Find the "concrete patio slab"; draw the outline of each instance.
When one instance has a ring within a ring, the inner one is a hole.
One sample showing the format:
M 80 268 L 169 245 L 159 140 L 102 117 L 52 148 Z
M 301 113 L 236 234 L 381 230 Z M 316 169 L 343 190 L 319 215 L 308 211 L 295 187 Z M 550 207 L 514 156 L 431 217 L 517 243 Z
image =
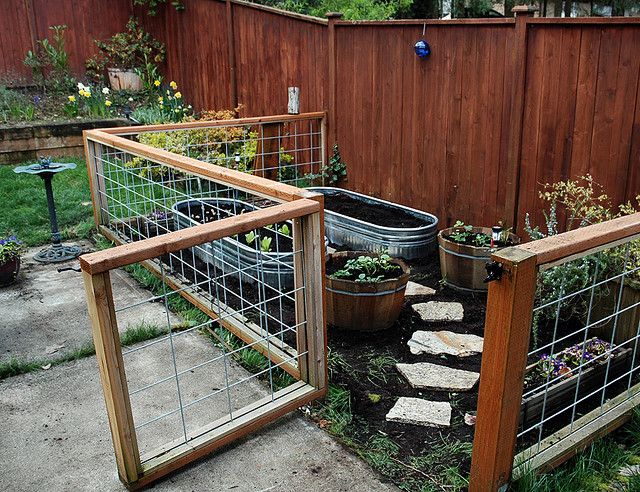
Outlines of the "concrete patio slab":
M 10 287 L 0 288 L 0 363 L 12 357 L 26 360 L 36 358 L 59 358 L 66 352 L 92 340 L 82 275 L 74 271 L 57 272 L 58 268 L 79 265 L 77 260 L 56 264 L 41 264 L 34 261 L 33 256 L 43 247 L 29 249 L 24 256 L 18 282 Z M 167 327 L 167 312 L 161 302 L 142 302 L 151 297 L 151 293 L 142 288 L 125 271 L 117 270 L 111 273 L 112 285 L 116 307 L 141 302 L 137 307 L 117 313 L 119 331 L 144 323 Z M 91 250 L 91 242 L 85 241 L 77 243 L 85 252 Z M 169 316 L 172 324 L 181 324 L 180 318 L 170 312 Z
M 94 356 L 41 371 L 0 381 L 0 470 L 0 488 L 13 491 L 49 490 L 54 491 L 125 491 L 118 478 L 96 361 Z M 299 414 L 293 414 L 224 450 L 208 457 L 158 483 L 153 491 L 232 490 L 236 492 L 284 491 L 396 491 L 396 487 L 381 482 L 369 467 L 340 446 L 323 431 Z M 154 378 L 161 378 L 171 371 L 167 366 L 161 342 L 125 356 L 129 377 L 130 391 Z M 221 353 L 197 333 L 187 333 L 178 342 L 179 370 Z M 181 380 L 184 401 L 220 386 L 225 373 L 213 363 L 206 374 L 196 372 Z M 134 415 L 143 419 L 170 406 L 175 400 L 175 379 L 171 379 L 174 389 L 166 387 L 134 404 Z M 188 426 L 226 409 L 226 398 L 194 408 Z M 251 379 L 242 393 L 242 398 L 250 399 L 267 391 L 263 383 Z M 147 439 L 169 438 L 170 421 L 156 428 Z M 231 362 L 229 374 L 234 379 L 246 377 L 248 372 Z M 242 403 L 239 396 L 235 403 Z

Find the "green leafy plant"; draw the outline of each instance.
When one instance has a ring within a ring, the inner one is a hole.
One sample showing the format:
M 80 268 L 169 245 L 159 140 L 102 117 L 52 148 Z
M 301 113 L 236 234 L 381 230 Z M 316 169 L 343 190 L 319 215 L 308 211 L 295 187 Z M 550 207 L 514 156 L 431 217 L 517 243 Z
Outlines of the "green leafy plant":
M 393 260 L 388 254 L 384 253 L 377 256 L 366 256 L 364 255 L 348 260 L 342 268 L 331 274 L 331 278 L 351 280 L 358 282 L 376 283 L 388 278 L 392 278 L 393 275 L 399 276 L 402 272 L 402 268 L 391 261 Z
M 125 31 L 116 34 L 106 41 L 94 40 L 99 50 L 97 54 L 86 61 L 87 74 L 95 80 L 103 80 L 105 68 L 136 69 L 141 69 L 148 74 L 153 71 L 149 64 L 161 64 L 165 58 L 165 45 L 154 38 L 140 26 L 135 18 L 131 17 L 127 23 Z
M 0 264 L 6 263 L 20 257 L 21 253 L 23 249 L 23 245 L 21 241 L 19 241 L 15 235 L 0 237 Z
M 49 88 L 55 91 L 64 91 L 73 85 L 74 81 L 69 68 L 69 58 L 65 46 L 65 33 L 68 28 L 66 25 L 54 25 L 49 28 L 53 33 L 53 40 L 44 39 L 37 42 L 38 46 L 34 51 L 29 50 L 23 63 L 31 69 L 34 82 L 38 85 Z
M 153 16 L 157 15 L 159 8 L 163 7 L 167 2 L 167 0 L 134 0 L 134 5 L 146 7 L 148 16 Z M 173 0 L 169 2 L 175 9 L 177 11 L 183 11 L 185 8 L 184 4 L 178 0 Z
M 303 187 L 313 185 L 313 182 L 320 178 L 322 179 L 323 183 L 335 186 L 347 177 L 347 164 L 342 159 L 337 142 L 333 147 L 333 152 L 328 164 L 322 166 L 319 173 L 308 173 L 296 183 L 298 186 Z
M 267 236 L 261 239 L 259 243 L 260 249 L 263 252 L 270 252 L 271 250 L 272 238 Z M 251 246 L 255 245 L 259 238 L 255 231 L 251 231 L 245 235 L 245 240 L 247 244 Z
M 491 243 L 491 236 L 481 232 L 473 232 L 474 226 L 465 224 L 465 223 L 459 220 L 454 223 L 452 232 L 445 237 L 448 239 L 457 243 L 471 245 L 477 247 L 490 247 Z M 505 229 L 500 234 L 500 238 L 498 241 L 499 244 L 508 244 L 510 229 Z
M 32 121 L 35 117 L 35 104 L 30 98 L 16 90 L 10 89 L 0 85 L 0 122 L 5 123 L 12 121 Z

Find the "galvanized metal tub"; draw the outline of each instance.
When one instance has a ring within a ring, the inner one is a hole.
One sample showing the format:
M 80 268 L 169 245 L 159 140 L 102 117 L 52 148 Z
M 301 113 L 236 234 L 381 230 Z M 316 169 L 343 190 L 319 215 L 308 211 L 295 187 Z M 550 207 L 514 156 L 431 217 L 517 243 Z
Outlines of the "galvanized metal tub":
M 203 261 L 212 264 L 224 273 L 252 284 L 263 282 L 277 290 L 290 290 L 293 286 L 294 281 L 293 252 L 267 252 L 259 251 L 240 240 L 228 236 L 220 240 L 204 244 L 199 247 L 194 248 L 196 256 Z M 235 210 L 256 210 L 255 206 L 239 200 L 219 198 L 206 198 L 197 200 L 186 200 L 175 203 L 172 207 L 175 219 L 176 229 L 187 228 L 201 224 L 189 216 L 185 211 L 202 208 L 204 217 L 204 204 L 230 206 Z
M 335 212 L 325 209 L 325 233 L 329 241 L 334 244 L 348 247 L 354 250 L 362 250 L 374 252 L 387 251 L 392 257 L 400 257 L 411 260 L 423 257 L 435 249 L 438 221 L 437 217 L 429 213 L 377 198 L 372 197 L 344 189 L 329 187 L 312 187 L 308 190 L 322 193 L 325 197 L 325 204 L 331 200 L 332 195 L 343 193 L 363 203 L 374 205 L 382 205 L 400 210 L 424 222 L 424 226 L 409 228 L 395 228 L 377 225 Z

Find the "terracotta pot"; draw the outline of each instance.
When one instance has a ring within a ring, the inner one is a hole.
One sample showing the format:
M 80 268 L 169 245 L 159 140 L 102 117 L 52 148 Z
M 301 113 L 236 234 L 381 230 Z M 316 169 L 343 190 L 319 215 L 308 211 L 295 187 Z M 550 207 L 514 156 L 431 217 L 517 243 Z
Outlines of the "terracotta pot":
M 109 68 L 107 71 L 110 85 L 113 90 L 119 90 L 138 91 L 142 90 L 143 86 L 141 78 L 132 70 Z
M 326 278 L 327 320 L 329 324 L 341 329 L 364 331 L 376 331 L 389 328 L 398 319 L 403 303 L 406 286 L 409 279 L 409 269 L 405 263 L 394 258 L 393 263 L 401 266 L 403 273 L 399 277 L 374 283 L 355 282 L 350 280 Z M 369 256 L 378 256 L 374 253 L 366 252 L 341 252 L 328 255 L 328 267 L 332 265 L 340 267 L 349 259 L 364 255 Z
M 0 287 L 8 286 L 12 284 L 16 281 L 20 268 L 20 257 L 16 257 L 16 258 L 0 264 Z
M 488 276 L 484 265 L 491 260 L 491 254 L 498 248 L 479 247 L 461 244 L 449 240 L 444 237 L 450 235 L 457 228 L 447 228 L 439 232 L 438 237 L 441 275 L 446 284 L 458 289 L 474 291 L 487 291 L 488 286 L 483 280 Z M 491 228 L 476 227 L 471 230 L 475 233 L 484 233 L 490 236 L 492 232 Z M 513 245 L 519 244 L 520 238 L 513 234 L 509 234 L 509 239 Z

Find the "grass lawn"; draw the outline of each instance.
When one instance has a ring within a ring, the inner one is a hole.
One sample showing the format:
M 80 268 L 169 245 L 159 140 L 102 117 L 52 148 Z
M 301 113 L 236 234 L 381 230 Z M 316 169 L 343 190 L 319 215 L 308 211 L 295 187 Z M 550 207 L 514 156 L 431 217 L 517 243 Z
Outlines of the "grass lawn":
M 0 171 L 0 235 L 7 233 L 14 234 L 28 246 L 36 246 L 49 243 L 51 239 L 50 224 L 43 181 L 37 176 L 25 174 L 17 174 L 13 172 L 14 166 L 2 165 Z M 86 164 L 83 158 L 60 158 L 58 162 L 75 162 L 78 168 L 58 173 L 53 180 L 53 190 L 59 225 L 63 240 L 78 239 L 89 237 L 94 226 Z

